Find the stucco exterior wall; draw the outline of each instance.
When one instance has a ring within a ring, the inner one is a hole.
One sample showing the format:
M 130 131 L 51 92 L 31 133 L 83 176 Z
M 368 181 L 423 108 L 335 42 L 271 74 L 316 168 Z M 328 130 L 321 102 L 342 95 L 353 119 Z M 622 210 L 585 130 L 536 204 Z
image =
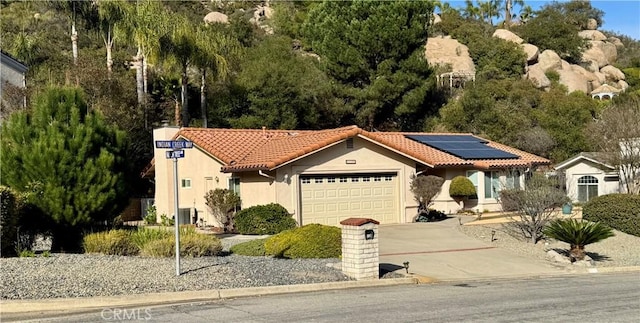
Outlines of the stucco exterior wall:
M 179 208 L 188 208 L 197 210 L 197 216 L 210 224 L 218 225 L 205 203 L 205 195 L 207 191 L 219 188 L 228 188 L 229 179 L 233 175 L 220 172 L 222 164 L 194 145 L 193 149 L 185 149 L 185 158 L 178 158 L 178 188 Z M 156 189 L 155 194 L 155 203 L 159 221 L 162 214 L 172 217 L 175 213 L 174 192 L 173 159 L 167 159 L 165 153 L 169 150 L 154 148 Z M 154 130 L 154 140 L 170 140 L 179 129 L 168 127 Z M 183 179 L 191 180 L 191 187 L 183 189 L 182 184 Z
M 396 223 L 412 222 L 416 215 L 418 205 L 409 189 L 410 177 L 415 173 L 416 161 L 363 138 L 357 137 L 353 140 L 353 148 L 348 148 L 345 140 L 327 147 L 308 156 L 297 159 L 273 171 L 228 173 L 221 173 L 222 163 L 196 146 L 192 149 L 185 149 L 185 158 L 178 159 L 178 167 L 179 207 L 197 210 L 198 216 L 211 225 L 220 225 L 214 219 L 205 203 L 205 192 L 218 188 L 229 188 L 229 178 L 240 178 L 239 190 L 243 208 L 276 202 L 285 207 L 299 223 L 301 219 L 300 176 L 323 174 L 391 173 L 398 177 L 396 191 L 398 210 Z M 166 149 L 155 149 L 155 201 L 159 222 L 161 214 L 165 214 L 170 217 L 174 215 L 173 160 L 165 158 Z M 447 169 L 428 169 L 424 174 L 436 175 L 444 178 L 445 182 L 440 193 L 435 199 L 432 208 L 449 213 L 457 212 L 462 206 L 448 195 L 450 180 L 459 175 L 466 176 L 466 172 L 472 169 L 451 168 Z M 478 199 L 466 199 L 463 208 L 478 211 L 500 211 L 500 204 L 494 199 L 484 199 L 484 173 L 478 170 Z M 178 128 L 167 127 L 154 130 L 154 140 L 169 140 L 177 133 Z M 191 188 L 180 187 L 182 179 L 190 179 Z
M 305 175 L 322 174 L 384 173 L 394 173 L 398 179 L 397 195 L 400 208 L 397 222 L 402 223 L 411 221 L 415 215 L 416 204 L 408 188 L 408 177 L 415 172 L 415 161 L 397 154 L 389 150 L 362 138 L 356 137 L 353 141 L 353 148 L 347 148 L 346 142 L 340 142 L 312 155 L 295 161 L 278 169 L 276 176 L 277 201 L 284 206 L 293 214 L 297 221 L 300 221 L 299 181 L 301 176 Z
M 601 165 L 583 159 L 575 163 L 566 167 L 565 172 L 565 177 L 567 194 L 574 202 L 578 202 L 578 180 L 583 176 L 594 176 L 598 181 L 598 196 L 602 195 L 616 193 L 620 193 L 620 185 L 619 181 L 605 181 L 605 177 L 610 177 L 606 175 L 610 172 L 613 177 L 613 171 Z

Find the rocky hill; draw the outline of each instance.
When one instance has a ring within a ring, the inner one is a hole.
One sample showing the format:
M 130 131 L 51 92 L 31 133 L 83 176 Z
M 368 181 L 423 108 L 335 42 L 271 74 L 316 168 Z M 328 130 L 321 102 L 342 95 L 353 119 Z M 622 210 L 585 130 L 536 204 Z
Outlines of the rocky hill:
M 583 38 L 588 40 L 590 47 L 582 51 L 582 65 L 571 64 L 564 60 L 555 52 L 551 50 L 545 50 L 541 52 L 535 44 L 524 43 L 523 39 L 511 31 L 504 29 L 497 29 L 492 36 L 519 44 L 526 55 L 525 78 L 530 80 L 537 88 L 548 89 L 551 85 L 548 72 L 556 72 L 559 78 L 559 83 L 567 87 L 569 92 L 580 91 L 589 94 L 606 84 L 620 91 L 625 91 L 628 87 L 624 73 L 617 68 L 613 66 L 618 56 L 617 50 L 624 48 L 623 43 L 616 37 L 607 37 L 601 32 L 596 29 L 596 21 L 592 19 L 587 25 L 589 29 L 581 31 L 579 35 Z M 467 47 L 449 36 L 429 37 L 425 49 L 425 54 L 429 63 L 433 65 L 442 65 L 450 67 L 451 72 L 441 75 L 442 77 L 455 76 L 451 80 L 458 76 L 468 79 L 472 78 L 476 69 Z

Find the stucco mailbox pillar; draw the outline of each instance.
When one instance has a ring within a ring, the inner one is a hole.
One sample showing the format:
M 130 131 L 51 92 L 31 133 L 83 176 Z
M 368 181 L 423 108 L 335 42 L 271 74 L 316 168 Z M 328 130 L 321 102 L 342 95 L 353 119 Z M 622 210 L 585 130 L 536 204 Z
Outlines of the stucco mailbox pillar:
M 357 280 L 370 279 L 379 279 L 379 258 L 378 235 L 378 228 L 379 222 L 375 220 L 367 218 L 349 218 L 340 222 L 342 226 L 342 270 L 344 274 Z

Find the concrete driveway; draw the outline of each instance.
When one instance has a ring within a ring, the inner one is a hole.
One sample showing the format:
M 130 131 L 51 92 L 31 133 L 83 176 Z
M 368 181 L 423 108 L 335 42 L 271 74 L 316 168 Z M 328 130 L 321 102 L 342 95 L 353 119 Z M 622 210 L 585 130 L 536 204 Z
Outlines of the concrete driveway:
M 441 280 L 478 279 L 500 277 L 516 277 L 560 274 L 564 271 L 538 259 L 533 259 L 518 255 L 508 250 L 500 249 L 465 235 L 455 227 L 459 225 L 458 218 L 450 218 L 440 222 L 399 224 L 395 225 L 380 225 L 379 230 L 379 249 L 381 269 L 385 271 L 396 271 L 404 273 L 403 263 L 409 261 L 409 273 Z

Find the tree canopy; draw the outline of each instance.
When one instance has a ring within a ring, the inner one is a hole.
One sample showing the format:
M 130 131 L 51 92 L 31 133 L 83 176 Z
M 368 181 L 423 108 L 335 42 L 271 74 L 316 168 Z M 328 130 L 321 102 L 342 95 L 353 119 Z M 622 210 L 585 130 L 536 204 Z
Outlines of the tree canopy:
M 69 231 L 77 231 L 88 225 L 110 220 L 117 216 L 128 201 L 128 190 L 125 178 L 128 170 L 124 152 L 127 146 L 126 136 L 122 131 L 107 125 L 97 111 L 90 111 L 83 98 L 80 90 L 72 88 L 51 88 L 38 97 L 31 113 L 22 111 L 12 114 L 10 118 L 3 123 L 0 151 L 2 155 L 1 171 L 3 175 L 1 180 L 3 184 L 22 192 L 34 192 L 34 203 L 52 219 L 58 230 L 54 230 L 54 247 L 63 248 L 71 248 L 78 247 L 59 242 L 65 240 L 64 235 L 73 235 Z
M 306 39 L 312 50 L 320 56 L 322 65 L 327 74 L 341 84 L 344 99 L 352 108 L 356 123 L 368 129 L 408 129 L 415 125 L 411 120 L 422 119 L 426 114 L 433 113 L 434 108 L 427 99 L 436 84 L 429 78 L 432 74 L 424 57 L 424 45 L 427 38 L 427 29 L 434 7 L 432 1 L 396 1 L 390 2 L 368 1 L 326 1 L 311 9 L 303 28 Z

